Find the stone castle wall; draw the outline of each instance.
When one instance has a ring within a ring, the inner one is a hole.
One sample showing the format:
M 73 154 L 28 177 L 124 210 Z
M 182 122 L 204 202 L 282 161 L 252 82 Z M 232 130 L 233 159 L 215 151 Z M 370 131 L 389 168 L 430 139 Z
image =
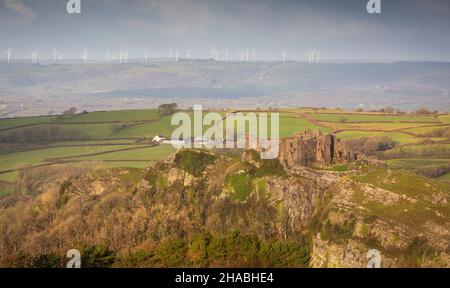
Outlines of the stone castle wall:
M 288 167 L 293 167 L 298 165 L 307 167 L 314 164 L 330 165 L 340 163 L 352 162 L 360 159 L 361 155 L 353 150 L 346 142 L 339 139 L 333 134 L 322 134 L 318 131 L 312 131 L 308 130 L 297 134 L 292 137 L 282 139 L 280 143 L 280 151 L 279 158 L 280 162 Z

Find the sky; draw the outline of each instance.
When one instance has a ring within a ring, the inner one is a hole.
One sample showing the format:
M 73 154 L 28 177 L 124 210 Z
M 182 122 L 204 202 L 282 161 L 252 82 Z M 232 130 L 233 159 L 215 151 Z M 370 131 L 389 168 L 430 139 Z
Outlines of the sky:
M 104 59 L 107 50 L 115 53 L 121 50 L 128 50 L 131 58 L 143 58 L 145 49 L 165 58 L 171 46 L 182 55 L 189 49 L 193 58 L 208 58 L 213 47 L 220 51 L 229 50 L 231 59 L 238 60 L 240 51 L 256 49 L 257 60 L 281 60 L 282 50 L 286 51 L 288 60 L 307 60 L 307 52 L 312 49 L 320 50 L 322 61 L 367 61 L 450 61 L 450 0 L 381 0 L 382 14 L 369 14 L 366 10 L 367 0 L 163 0 L 81 0 L 82 14 L 68 14 L 65 7 L 68 0 L 0 0 L 0 50 L 3 59 L 7 49 L 12 49 L 12 58 L 31 58 L 31 50 L 37 50 L 40 58 L 52 58 L 54 48 L 62 52 L 65 58 L 81 58 L 83 48 L 88 50 L 89 58 Z

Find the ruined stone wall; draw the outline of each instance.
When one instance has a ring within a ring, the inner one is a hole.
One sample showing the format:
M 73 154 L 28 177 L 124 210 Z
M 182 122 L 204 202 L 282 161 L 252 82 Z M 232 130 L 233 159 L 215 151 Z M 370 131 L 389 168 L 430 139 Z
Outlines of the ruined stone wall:
M 312 131 L 308 130 L 297 134 L 292 137 L 282 139 L 280 143 L 280 151 L 279 158 L 280 162 L 288 167 L 293 167 L 298 165 L 307 167 L 314 164 L 321 164 L 328 165 L 356 161 L 360 157 L 358 153 L 354 152 L 346 142 L 339 139 L 333 134 L 322 134 L 318 131 Z

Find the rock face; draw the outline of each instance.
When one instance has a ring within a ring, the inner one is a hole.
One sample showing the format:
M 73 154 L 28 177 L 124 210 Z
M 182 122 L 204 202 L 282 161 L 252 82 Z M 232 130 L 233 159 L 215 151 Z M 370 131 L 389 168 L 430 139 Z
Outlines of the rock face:
M 312 131 L 308 130 L 290 137 L 281 139 L 279 159 L 282 164 L 290 168 L 298 165 L 307 167 L 313 164 L 322 164 L 327 165 L 355 161 L 361 159 L 362 155 L 354 151 L 349 146 L 346 142 L 339 139 L 333 134 L 322 134 L 318 131 Z

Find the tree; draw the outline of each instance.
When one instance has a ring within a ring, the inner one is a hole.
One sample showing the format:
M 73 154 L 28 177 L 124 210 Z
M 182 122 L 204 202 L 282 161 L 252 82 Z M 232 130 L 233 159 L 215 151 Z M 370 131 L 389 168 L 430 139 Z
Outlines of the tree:
M 175 103 L 171 103 L 169 104 L 163 104 L 158 107 L 159 111 L 159 114 L 161 117 L 173 114 L 176 110 L 178 107 L 179 106 Z
M 72 115 L 76 113 L 77 109 L 76 107 L 72 107 L 62 113 L 62 115 Z
M 431 113 L 427 108 L 423 107 L 415 111 L 416 114 L 431 114 Z

